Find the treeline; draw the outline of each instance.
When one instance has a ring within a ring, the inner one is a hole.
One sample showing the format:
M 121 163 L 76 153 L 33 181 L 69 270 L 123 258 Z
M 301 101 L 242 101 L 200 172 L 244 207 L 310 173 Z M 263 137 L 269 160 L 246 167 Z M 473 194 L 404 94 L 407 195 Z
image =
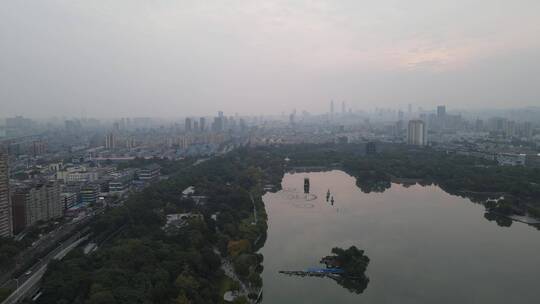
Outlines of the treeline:
M 161 173 L 165 175 L 173 174 L 184 168 L 196 160 L 193 158 L 187 158 L 180 160 L 173 160 L 166 158 L 161 158 L 157 157 L 151 158 L 145 158 L 137 157 L 133 159 L 126 162 L 121 162 L 116 166 L 118 170 L 121 170 L 131 168 L 139 169 L 149 165 L 154 164 L 160 165 L 161 169 Z M 112 162 L 109 163 L 112 164 Z
M 325 166 L 334 167 L 338 166 L 348 173 L 356 177 L 358 186 L 365 192 L 381 192 L 389 188 L 393 179 L 406 179 L 417 180 L 423 184 L 436 184 L 449 193 L 466 197 L 479 202 L 484 202 L 489 198 L 498 198 L 503 194 L 516 211 L 520 209 L 532 215 L 540 215 L 540 169 L 515 166 L 499 166 L 493 161 L 427 149 L 412 148 L 404 145 L 396 145 L 391 148 L 374 155 L 365 155 L 363 145 L 350 144 L 346 145 L 307 145 L 284 146 L 274 150 L 282 157 L 290 157 L 289 166 Z

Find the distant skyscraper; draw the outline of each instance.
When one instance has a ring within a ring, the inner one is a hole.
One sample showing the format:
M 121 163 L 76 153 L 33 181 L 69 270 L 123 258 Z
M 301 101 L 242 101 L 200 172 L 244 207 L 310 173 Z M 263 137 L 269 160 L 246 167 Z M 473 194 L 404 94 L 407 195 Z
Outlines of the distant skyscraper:
M 112 132 L 105 136 L 105 148 L 109 150 L 114 150 L 116 147 L 116 137 L 114 133 Z
M 345 115 L 346 113 L 346 108 L 345 101 L 342 101 L 342 115 Z
M 408 115 L 411 116 L 412 114 L 412 104 L 408 104 Z
M 38 156 L 44 154 L 46 151 L 47 147 L 47 143 L 41 140 L 36 140 L 38 141 L 33 141 L 32 148 L 32 153 L 34 156 Z
M 506 121 L 505 125 L 504 126 L 504 133 L 507 138 L 510 138 L 515 136 L 516 130 L 516 125 L 515 121 Z
M 241 117 L 239 123 L 240 129 L 241 131 L 245 131 L 247 128 L 247 126 L 246 121 L 242 118 Z
M 9 184 L 9 176 L 8 157 L 7 152 L 0 145 L 0 237 L 10 237 L 13 235 L 12 216 L 12 209 L 10 197 Z
M 191 132 L 192 130 L 192 119 L 190 118 L 186 118 L 185 121 L 185 131 L 187 132 Z
M 484 130 L 484 124 L 483 120 L 477 118 L 476 122 L 475 123 L 475 131 L 479 132 Z
M 205 117 L 204 119 L 204 117 L 200 117 L 199 121 L 199 125 L 200 131 L 205 131 L 206 127 Z
M 442 105 L 439 105 L 437 108 L 437 114 L 438 118 L 442 118 L 445 117 L 446 113 L 446 106 Z
M 335 101 L 331 100 L 330 109 L 330 117 L 333 118 L 334 116 L 334 102 Z
M 295 125 L 295 112 L 294 112 L 290 114 L 289 117 L 289 123 L 291 126 Z
M 126 139 L 126 147 L 127 149 L 131 149 L 135 147 L 136 145 L 134 137 L 130 137 Z
M 408 135 L 407 140 L 408 144 L 413 145 L 417 145 L 422 146 L 427 145 L 427 131 L 426 124 L 421 120 L 410 120 L 408 126 Z
M 399 110 L 398 113 L 398 120 L 400 121 L 404 120 L 404 112 L 401 110 Z
M 214 117 L 214 121 L 212 125 L 212 131 L 216 132 L 220 132 L 223 131 L 224 127 L 224 123 L 225 117 Z
M 533 132 L 532 123 L 530 122 L 525 122 L 521 124 L 520 128 L 520 132 L 521 136 L 527 138 L 525 139 L 529 140 L 532 138 Z

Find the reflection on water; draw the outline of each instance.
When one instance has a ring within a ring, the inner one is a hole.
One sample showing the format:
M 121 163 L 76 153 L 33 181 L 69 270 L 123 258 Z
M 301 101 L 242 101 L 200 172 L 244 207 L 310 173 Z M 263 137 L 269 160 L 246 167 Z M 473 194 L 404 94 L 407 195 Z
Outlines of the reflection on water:
M 526 303 L 536 301 L 540 296 L 540 291 L 536 286 L 540 264 L 540 234 L 536 229 L 517 222 L 508 227 L 499 227 L 503 220 L 484 214 L 484 208 L 465 199 L 447 194 L 436 186 L 404 186 L 393 184 L 384 192 L 363 193 L 358 187 L 354 178 L 340 171 L 288 174 L 282 181 L 283 192 L 265 194 L 264 199 L 269 219 L 268 239 L 261 251 L 264 256 L 264 303 L 494 303 Z M 362 294 L 356 294 L 327 279 L 290 277 L 278 274 L 279 269 L 304 269 L 317 266 L 319 260 L 333 247 L 348 247 L 353 245 L 364 250 L 371 260 L 367 273 L 369 284 Z M 310 178 L 310 192 L 307 197 L 303 192 L 304 177 Z M 326 198 L 329 189 L 334 199 L 333 205 Z M 380 185 L 369 188 L 384 190 L 385 186 Z

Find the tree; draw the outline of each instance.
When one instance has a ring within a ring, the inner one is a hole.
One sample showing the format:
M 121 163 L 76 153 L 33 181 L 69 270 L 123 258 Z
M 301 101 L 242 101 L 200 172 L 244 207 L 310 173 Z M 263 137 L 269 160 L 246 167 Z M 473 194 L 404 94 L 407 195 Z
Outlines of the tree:
M 104 290 L 104 291 L 97 292 L 90 295 L 90 297 L 87 302 L 89 304 L 113 304 L 117 303 L 112 292 L 108 290 Z
M 185 272 L 181 273 L 183 274 L 178 275 L 178 276 L 175 281 L 175 286 L 180 289 L 189 292 L 187 293 L 192 293 L 196 292 L 199 287 L 199 283 L 198 282 L 194 277 L 190 275 Z

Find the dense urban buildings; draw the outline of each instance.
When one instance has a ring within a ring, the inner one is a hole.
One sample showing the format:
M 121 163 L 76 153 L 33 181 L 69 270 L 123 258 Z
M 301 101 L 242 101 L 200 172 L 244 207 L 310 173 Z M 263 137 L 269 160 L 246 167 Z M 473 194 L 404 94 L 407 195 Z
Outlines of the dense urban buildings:
M 9 154 L 2 154 L 2 167 L 3 177 L 0 187 L 4 212 L 0 221 L 6 227 L 4 236 L 27 240 L 29 235 L 44 235 L 51 239 L 59 231 L 74 229 L 82 222 L 83 226 L 111 208 L 120 211 L 134 193 L 144 192 L 148 185 L 161 185 L 163 180 L 175 181 L 175 165 L 185 162 L 196 165 L 222 159 L 237 151 L 272 151 L 304 149 L 308 147 L 330 151 L 351 151 L 351 160 L 373 162 L 399 151 L 407 151 L 412 158 L 419 153 L 474 157 L 479 162 L 487 161 L 492 166 L 511 169 L 526 170 L 540 167 L 540 110 L 515 111 L 512 116 L 501 112 L 485 113 L 460 111 L 442 106 L 424 109 L 412 105 L 401 108 L 377 108 L 371 111 L 347 110 L 343 101 L 338 112 L 332 105 L 327 112 L 318 114 L 296 109 L 280 115 L 226 115 L 221 110 L 215 116 L 191 116 L 168 119 L 145 118 L 89 119 L 71 119 L 57 124 L 31 121 L 23 130 L 10 127 L 9 134 L 1 139 Z M 163 211 L 170 212 L 165 216 L 176 219 L 162 227 L 167 234 L 189 227 L 189 221 L 204 218 L 200 213 L 190 212 L 168 205 Z M 167 193 L 167 200 L 175 200 L 177 190 L 178 199 L 193 200 L 195 206 L 203 206 L 210 199 L 187 185 Z M 377 181 L 360 187 L 381 191 L 391 183 Z M 370 171 L 357 180 L 389 176 Z M 179 194 L 186 187 L 193 192 Z M 226 166 L 221 174 L 226 174 L 230 168 Z M 335 205 L 340 204 L 338 192 Z M 38 132 L 34 131 L 37 125 L 42 127 Z M 321 158 L 335 156 L 333 152 Z M 42 246 L 52 241 L 45 239 Z M 264 158 L 258 165 L 267 163 Z M 212 213 L 214 220 L 220 216 Z M 446 170 L 453 168 L 447 164 Z M 371 169 L 385 164 L 380 163 Z

